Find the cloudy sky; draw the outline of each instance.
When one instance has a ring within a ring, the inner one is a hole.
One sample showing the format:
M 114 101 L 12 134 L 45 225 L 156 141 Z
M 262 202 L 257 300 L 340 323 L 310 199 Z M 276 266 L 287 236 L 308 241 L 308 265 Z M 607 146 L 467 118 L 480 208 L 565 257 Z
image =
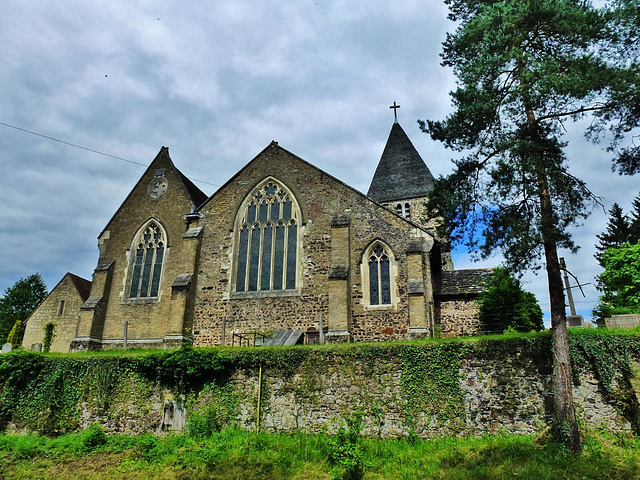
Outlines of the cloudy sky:
M 439 64 L 440 44 L 453 25 L 446 19 L 446 7 L 439 2 L 410 0 L 353 2 L 344 0 L 197 2 L 145 1 L 111 2 L 3 0 L 0 27 L 0 166 L 0 292 L 33 272 L 40 272 L 51 289 L 68 270 L 90 280 L 98 255 L 97 236 L 144 171 L 161 146 L 168 146 L 174 163 L 209 195 L 274 139 L 280 145 L 359 190 L 366 193 L 394 119 L 389 104 L 398 101 L 400 123 L 436 177 L 451 172 L 450 154 L 418 129 L 417 119 L 441 119 L 451 110 L 448 94 L 454 87 L 454 76 Z M 627 211 L 640 188 L 640 180 L 611 173 L 608 153 L 582 139 L 579 128 L 568 128 L 570 172 L 585 180 L 607 209 L 616 201 Z M 565 254 L 569 268 L 583 282 L 591 282 L 600 269 L 593 258 L 595 235 L 603 230 L 607 215 L 599 208 L 573 235 L 582 249 L 575 257 Z M 537 294 L 544 311 L 549 309 L 545 275 L 526 275 L 527 288 Z M 588 317 L 598 294 L 592 284 L 584 287 L 586 299 L 577 294 L 577 307 Z M 453 259 L 459 268 L 499 264 L 500 258 L 472 265 L 465 251 L 458 251 Z M 69 144 L 112 155 L 102 155 Z

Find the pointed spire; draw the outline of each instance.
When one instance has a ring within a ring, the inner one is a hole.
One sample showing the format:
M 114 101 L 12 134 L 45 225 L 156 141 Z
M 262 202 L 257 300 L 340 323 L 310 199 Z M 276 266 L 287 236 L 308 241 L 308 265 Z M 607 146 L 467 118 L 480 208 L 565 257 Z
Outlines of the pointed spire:
M 433 188 L 434 178 L 427 166 L 400 125 L 396 120 L 393 125 L 384 150 L 368 191 L 367 195 L 378 202 L 382 202 L 412 198 L 424 197 Z

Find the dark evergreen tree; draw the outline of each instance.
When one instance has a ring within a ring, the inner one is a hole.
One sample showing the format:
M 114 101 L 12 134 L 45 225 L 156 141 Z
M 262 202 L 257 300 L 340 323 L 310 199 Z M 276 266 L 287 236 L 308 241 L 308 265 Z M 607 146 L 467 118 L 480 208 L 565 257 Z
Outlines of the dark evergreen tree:
M 499 267 L 494 270 L 493 274 L 487 281 L 485 287 L 486 289 L 480 300 L 480 315 L 484 333 L 502 333 L 509 329 L 520 332 L 539 331 L 544 329 L 543 318 L 543 313 L 534 295 L 524 290 L 519 280 L 511 275 L 505 268 Z
M 609 211 L 609 217 L 606 228 L 604 232 L 596 236 L 600 242 L 595 245 L 596 251 L 595 257 L 603 268 L 602 256 L 608 248 L 618 247 L 624 243 L 631 241 L 631 224 L 628 218 L 623 212 L 622 208 L 615 202 Z
M 443 65 L 452 67 L 458 80 L 457 90 L 451 93 L 455 110 L 445 121 L 420 122 L 424 130 L 456 151 L 471 150 L 470 155 L 457 160 L 454 174 L 438 181 L 430 196 L 427 214 L 444 216 L 444 230 L 450 230 L 452 240 L 479 248 L 479 256 L 487 257 L 496 249 L 502 249 L 509 267 L 520 272 L 544 260 L 549 288 L 553 336 L 555 436 L 571 450 L 580 451 L 581 443 L 573 405 L 571 364 L 566 325 L 564 293 L 557 251 L 558 247 L 575 248 L 566 229 L 586 217 L 592 196 L 585 184 L 568 172 L 561 137 L 564 131 L 563 121 L 591 116 L 593 121 L 588 132 L 595 141 L 605 128 L 612 129 L 614 141 L 610 148 L 616 155 L 616 169 L 628 174 L 638 172 L 637 148 L 620 146 L 629 131 L 640 123 L 640 63 L 638 59 L 638 0 L 617 0 L 596 9 L 589 0 L 444 0 L 458 29 L 444 41 Z
M 633 244 L 640 242 L 640 194 L 632 201 L 632 209 L 629 218 L 629 242 Z
M 4 297 L 0 299 L 0 342 L 4 343 L 7 339 L 14 326 L 18 323 L 18 327 L 15 334 L 12 339 L 16 343 L 18 339 L 22 341 L 24 322 L 32 312 L 44 299 L 47 295 L 47 289 L 45 284 L 40 275 L 37 273 L 26 278 L 22 278 L 13 285 L 5 290 Z

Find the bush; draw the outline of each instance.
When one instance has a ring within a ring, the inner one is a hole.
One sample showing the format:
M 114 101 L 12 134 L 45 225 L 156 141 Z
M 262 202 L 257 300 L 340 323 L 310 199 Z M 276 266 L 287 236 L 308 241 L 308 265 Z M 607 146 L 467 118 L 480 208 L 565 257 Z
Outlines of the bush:
M 83 433 L 82 444 L 87 450 L 91 451 L 106 444 L 107 442 L 107 436 L 103 429 L 97 424 L 93 424 Z
M 197 396 L 193 405 L 188 411 L 187 422 L 187 430 L 190 435 L 200 438 L 209 437 L 214 433 L 219 431 L 225 426 L 230 423 L 235 411 L 236 399 L 229 387 L 221 387 L 214 384 L 207 387 Z
M 480 315 L 483 325 L 484 333 L 502 333 L 507 330 L 520 332 L 539 331 L 544 329 L 543 318 L 543 313 L 535 297 L 532 293 L 523 290 L 519 280 L 515 278 L 504 268 L 498 266 L 486 282 L 486 289 L 480 300 Z
M 331 449 L 330 460 L 338 467 L 342 469 L 342 473 L 338 470 L 331 471 L 335 479 L 354 480 L 361 480 L 364 476 L 366 466 L 364 450 L 358 441 L 361 437 L 363 418 L 363 412 L 355 412 L 353 415 L 345 419 L 346 429 L 344 425 L 340 427 L 336 435 L 330 442 Z
M 43 342 L 43 352 L 48 353 L 50 350 L 52 344 L 55 337 L 54 328 L 55 330 L 55 324 L 48 322 L 44 328 L 45 334 Z

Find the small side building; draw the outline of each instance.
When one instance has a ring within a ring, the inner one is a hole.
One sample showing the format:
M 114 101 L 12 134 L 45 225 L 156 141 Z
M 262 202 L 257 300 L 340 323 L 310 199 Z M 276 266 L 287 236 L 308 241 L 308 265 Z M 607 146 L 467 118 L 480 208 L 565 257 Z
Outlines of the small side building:
M 461 336 L 471 336 L 483 334 L 484 327 L 480 318 L 480 305 L 477 301 L 484 291 L 486 281 L 493 273 L 493 268 L 484 268 L 480 269 L 468 269 L 448 271 L 443 270 L 434 279 L 435 312 L 436 324 L 436 336 L 450 337 Z
M 51 352 L 69 352 L 71 343 L 75 337 L 79 319 L 80 307 L 89 297 L 92 282 L 71 273 L 66 273 L 59 283 L 55 286 L 49 294 L 27 319 L 22 345 L 26 349 L 31 349 L 33 345 L 43 343 L 46 324 L 54 323 L 54 339 L 50 349 Z

